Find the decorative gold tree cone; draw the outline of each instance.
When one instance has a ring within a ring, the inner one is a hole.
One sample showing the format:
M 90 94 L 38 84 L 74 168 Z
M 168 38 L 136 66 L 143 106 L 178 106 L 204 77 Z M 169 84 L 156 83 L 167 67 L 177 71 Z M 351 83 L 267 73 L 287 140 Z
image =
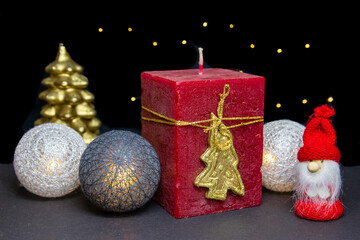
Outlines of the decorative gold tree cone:
M 61 119 L 62 120 L 70 120 L 74 119 L 77 115 L 75 109 L 70 105 L 61 105 L 57 106 L 57 117 Z
M 47 105 L 43 106 L 40 112 L 40 115 L 45 118 L 49 118 L 56 117 L 56 106 L 51 104 L 45 104 Z
M 39 94 L 39 98 L 47 103 L 42 109 L 40 113 L 42 117 L 38 119 L 34 122 L 34 125 L 38 125 L 49 122 L 54 123 L 59 123 L 71 127 L 82 135 L 87 144 L 91 142 L 94 138 L 100 134 L 100 129 L 101 123 L 99 119 L 95 118 L 96 114 L 95 106 L 90 102 L 94 102 L 94 96 L 92 93 L 85 89 L 88 85 L 88 79 L 84 75 L 80 74 L 84 69 L 72 59 L 63 44 L 60 44 L 58 53 L 56 59 L 45 68 L 45 71 L 50 74 L 50 76 L 42 80 L 42 84 L 49 88 Z
M 51 119 L 43 118 L 38 118 L 36 121 L 35 119 L 34 126 L 37 126 L 44 123 L 48 123 L 50 120 Z
M 49 88 L 39 94 L 39 99 L 40 99 L 54 105 L 54 104 L 58 105 L 59 104 L 68 104 L 73 105 L 78 104 L 82 102 L 92 102 L 94 99 L 94 95 L 88 91 L 87 90 L 71 88 L 65 90 L 56 88 Z
M 49 122 L 52 123 L 56 123 L 65 125 L 70 127 L 70 123 L 67 121 L 62 120 L 58 118 L 54 118 L 56 117 L 52 118 L 51 118 Z
M 35 120 L 34 125 L 35 126 L 37 126 L 44 123 L 57 123 L 65 125 L 71 127 L 70 124 L 71 126 L 71 121 L 67 121 L 56 117 L 49 118 L 45 117 L 41 117 L 43 118 L 39 118 Z
M 71 120 L 71 124 L 70 125 L 73 129 L 82 134 L 86 131 L 87 131 L 87 126 L 86 122 L 81 119 L 81 118 L 78 117 Z
M 54 79 L 55 81 L 54 77 L 48 77 L 44 79 L 41 81 L 41 84 L 49 88 L 52 88 L 56 87 L 54 85 Z
M 70 123 L 66 121 L 59 119 L 55 117 L 51 118 L 41 118 L 37 119 L 34 123 L 35 126 L 45 123 L 55 123 L 62 124 L 68 126 L 70 126 Z
M 80 89 L 70 88 L 66 90 L 65 91 L 64 103 L 66 104 L 70 104 L 73 105 L 78 104 L 84 102 L 92 102 L 94 99 L 94 95 L 88 91 L 83 89 Z
M 70 74 L 66 73 L 62 73 L 57 75 L 53 74 L 50 76 L 42 80 L 41 84 L 42 84 L 47 87 L 52 88 L 56 87 L 57 88 L 63 89 L 72 88 L 86 88 L 88 85 L 88 78 L 85 76 L 78 73 Z
M 65 96 L 65 91 L 60 89 L 54 88 L 50 88 L 44 91 L 39 94 L 39 99 L 40 99 L 47 102 L 51 104 L 59 104 L 64 102 Z
M 46 66 L 45 71 L 50 74 L 56 74 L 67 73 L 72 74 L 77 72 L 78 73 L 82 72 L 83 70 L 82 66 L 78 64 L 74 61 L 71 58 L 65 47 L 62 43 L 60 43 L 59 48 L 59 50 L 55 61 Z
M 64 73 L 61 74 L 57 75 L 51 75 L 50 78 L 50 80 L 51 78 L 53 83 L 52 83 L 54 87 L 61 89 L 65 89 L 73 87 L 71 83 L 71 77 L 72 75 Z
M 75 106 L 75 109 L 77 116 L 82 117 L 80 118 L 90 119 L 96 116 L 96 111 L 94 105 L 90 103 L 84 102 Z
M 95 132 L 87 131 L 85 133 L 81 134 L 84 140 L 87 145 L 93 141 L 99 134 L 93 133 Z
M 94 132 L 95 131 L 99 129 L 101 125 L 101 121 L 97 118 L 96 117 L 92 118 L 93 119 L 87 121 L 87 126 L 89 130 Z
M 85 90 L 81 89 L 83 90 L 78 90 L 81 96 L 83 101 L 86 102 L 93 102 L 95 98 L 94 99 L 94 95 L 90 92 L 86 90 Z
M 73 105 L 81 103 L 83 101 L 82 97 L 80 93 L 81 90 L 76 89 L 72 88 L 68 88 L 70 89 L 66 89 L 65 92 L 64 103 L 67 104 Z
M 87 77 L 83 75 L 78 73 L 73 73 L 75 74 L 72 74 L 70 79 L 68 79 L 68 82 L 69 86 L 76 88 L 86 88 L 88 85 L 88 79 Z M 55 81 L 55 85 L 57 84 Z

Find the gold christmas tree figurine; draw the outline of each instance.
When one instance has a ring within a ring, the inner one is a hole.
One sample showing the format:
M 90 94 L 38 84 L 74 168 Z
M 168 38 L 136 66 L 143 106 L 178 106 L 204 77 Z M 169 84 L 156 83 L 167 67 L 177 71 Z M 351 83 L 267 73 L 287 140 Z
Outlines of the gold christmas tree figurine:
M 224 100 L 229 93 L 229 86 L 225 84 L 224 93 L 219 95 L 221 99 L 217 110 L 218 118 L 215 114 L 211 113 L 211 124 L 209 128 L 209 146 L 206 151 L 202 154 L 201 159 L 206 165 L 206 168 L 196 177 L 194 184 L 199 187 L 207 187 L 206 198 L 218 200 L 225 200 L 229 189 L 236 194 L 243 196 L 245 193 L 244 186 L 239 172 L 237 168 L 239 161 L 233 143 L 233 138 L 231 133 L 228 129 L 222 122 L 222 117 Z
M 64 124 L 74 129 L 81 134 L 87 144 L 88 144 L 100 134 L 99 128 L 101 124 L 100 120 L 96 118 L 96 111 L 94 106 L 92 103 L 94 100 L 94 95 L 85 89 L 88 85 L 88 78 L 81 74 L 84 68 L 72 60 L 64 45 L 60 42 L 58 54 L 55 61 L 51 63 L 45 68 L 45 72 L 49 73 L 49 77 L 42 80 L 42 84 L 49 88 L 39 94 L 39 99 L 47 102 L 40 112 L 41 118 L 37 119 L 34 123 L 35 126 L 47 122 Z

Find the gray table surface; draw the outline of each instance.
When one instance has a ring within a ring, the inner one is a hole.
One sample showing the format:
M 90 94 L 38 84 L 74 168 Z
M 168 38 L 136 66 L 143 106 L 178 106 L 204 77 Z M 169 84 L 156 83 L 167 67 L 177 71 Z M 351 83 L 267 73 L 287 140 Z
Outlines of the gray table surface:
M 261 206 L 251 208 L 184 219 L 175 219 L 156 203 L 151 201 L 139 210 L 125 214 L 105 213 L 90 204 L 79 189 L 67 196 L 56 199 L 45 199 L 32 194 L 18 184 L 12 164 L 0 164 L 0 239 L 142 239 L 245 239 L 324 239 L 328 240 L 335 239 L 360 239 L 360 166 L 352 167 L 342 167 L 343 183 L 343 190 L 342 199 L 345 207 L 343 216 L 338 220 L 327 222 L 316 222 L 299 218 L 294 214 L 292 193 L 276 193 L 263 189 L 263 197 Z

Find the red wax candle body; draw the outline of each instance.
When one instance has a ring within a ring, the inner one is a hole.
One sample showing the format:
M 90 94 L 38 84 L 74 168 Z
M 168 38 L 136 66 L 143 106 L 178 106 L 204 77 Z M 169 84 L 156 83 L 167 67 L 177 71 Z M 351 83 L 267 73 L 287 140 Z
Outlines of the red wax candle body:
M 194 180 L 205 168 L 205 164 L 201 161 L 200 157 L 208 147 L 208 135 L 200 128 L 192 126 L 175 126 L 142 120 L 142 136 L 152 144 L 158 154 L 161 166 L 161 179 L 159 187 L 155 195 L 154 199 L 176 218 L 181 218 L 245 208 L 260 205 L 262 192 L 262 179 L 260 170 L 262 163 L 263 135 L 263 122 L 229 129 L 233 136 L 233 143 L 239 159 L 238 169 L 246 191 L 244 196 L 236 195 L 229 189 L 226 200 L 222 201 L 205 198 L 205 194 L 208 189 L 194 186 Z M 223 112 L 223 117 L 240 117 L 263 116 L 264 112 L 264 91 L 265 79 L 262 77 L 224 69 L 204 69 L 204 75 L 199 75 L 197 69 L 183 70 L 143 72 L 141 75 L 142 101 L 143 106 L 170 118 L 189 122 L 210 119 L 212 111 L 217 116 L 217 107 L 220 99 L 219 94 L 223 92 L 224 84 L 229 84 L 231 89 L 229 94 L 225 100 Z M 142 109 L 142 116 L 155 119 L 159 118 Z M 240 122 L 228 121 L 222 121 L 227 126 L 233 125 Z

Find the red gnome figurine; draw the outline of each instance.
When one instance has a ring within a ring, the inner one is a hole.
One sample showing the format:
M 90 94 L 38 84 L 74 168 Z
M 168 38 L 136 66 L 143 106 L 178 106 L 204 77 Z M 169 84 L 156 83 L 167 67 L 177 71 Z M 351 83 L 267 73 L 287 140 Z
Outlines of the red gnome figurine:
M 300 148 L 298 154 L 297 179 L 296 194 L 297 200 L 295 206 L 295 213 L 300 217 L 307 219 L 320 221 L 333 220 L 339 218 L 343 212 L 343 206 L 339 198 L 341 187 L 341 179 L 339 162 L 341 155 L 336 145 L 336 135 L 330 119 L 335 113 L 334 108 L 325 105 L 315 108 L 314 114 L 310 116 L 309 121 L 304 132 L 303 139 L 304 146 Z

